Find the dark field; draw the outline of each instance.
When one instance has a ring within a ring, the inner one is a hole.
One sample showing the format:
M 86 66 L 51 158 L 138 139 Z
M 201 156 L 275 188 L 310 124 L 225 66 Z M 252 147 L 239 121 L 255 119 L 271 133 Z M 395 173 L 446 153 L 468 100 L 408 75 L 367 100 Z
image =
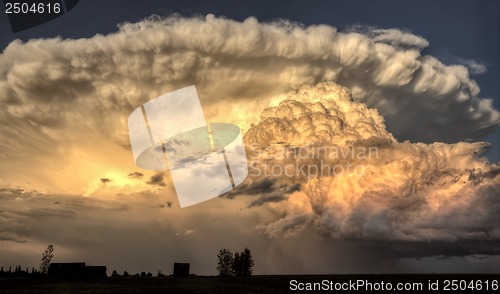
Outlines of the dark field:
M 181 278 L 167 277 L 153 277 L 149 278 L 127 277 L 109 278 L 97 280 L 61 280 L 45 278 L 9 278 L 0 279 L 0 293 L 275 293 L 302 292 L 300 291 L 290 291 L 290 280 L 296 280 L 303 283 L 312 282 L 320 283 L 324 280 L 332 281 L 338 283 L 349 283 L 349 281 L 364 280 L 374 283 L 384 282 L 393 284 L 402 283 L 421 284 L 423 288 L 419 290 L 415 289 L 411 291 L 397 291 L 393 289 L 391 293 L 438 293 L 437 289 L 433 291 L 428 291 L 429 281 L 439 281 L 439 289 L 444 291 L 445 281 L 457 280 L 468 281 L 462 284 L 470 287 L 461 291 L 445 291 L 449 293 L 500 293 L 490 288 L 500 280 L 500 274 L 482 274 L 476 275 L 458 274 L 411 275 L 407 274 L 385 275 L 338 275 L 294 276 L 263 276 L 241 277 L 229 277 L 197 276 Z M 352 293 L 383 293 L 387 291 L 367 291 L 360 289 L 356 291 L 339 291 L 331 290 L 331 292 Z M 480 284 L 483 290 L 471 289 L 470 284 L 474 287 Z M 487 286 L 489 287 L 489 291 L 485 292 Z
M 0 280 L 0 293 L 281 293 L 287 290 L 289 281 L 282 277 L 268 276 L 254 276 L 256 277 L 244 278 L 230 277 L 226 278 L 212 277 L 192 277 L 180 278 L 166 277 L 158 278 L 154 277 L 150 278 L 124 277 L 93 280 L 64 280 L 25 278 L 13 278 Z

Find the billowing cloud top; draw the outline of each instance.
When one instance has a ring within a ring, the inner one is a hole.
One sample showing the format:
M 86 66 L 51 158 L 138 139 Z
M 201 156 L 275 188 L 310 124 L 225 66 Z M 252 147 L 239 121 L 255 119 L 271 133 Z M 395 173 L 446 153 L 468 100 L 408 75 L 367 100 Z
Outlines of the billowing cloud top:
M 270 204 L 281 218 L 275 222 L 262 226 L 270 236 L 288 236 L 295 235 L 310 224 L 334 239 L 356 239 L 421 241 L 438 240 L 454 241 L 465 239 L 500 240 L 498 205 L 500 201 L 500 167 L 478 156 L 488 144 L 463 142 L 454 144 L 436 143 L 431 144 L 403 142 L 397 142 L 385 129 L 382 117 L 374 110 L 352 100 L 349 91 L 335 84 L 324 83 L 314 86 L 305 86 L 290 94 L 278 106 L 264 110 L 259 124 L 252 126 L 244 137 L 251 154 L 253 183 L 274 181 L 281 182 L 280 186 L 300 184 L 300 189 L 278 199 L 275 194 L 268 195 Z
M 386 129 L 383 117 L 379 115 L 377 110 L 368 108 L 365 104 L 353 101 L 351 93 L 347 88 L 331 83 L 324 83 L 314 86 L 304 86 L 286 95 L 286 99 L 277 106 L 265 109 L 260 116 L 261 120 L 258 125 L 253 125 L 245 135 L 248 144 L 254 147 L 259 146 L 267 146 L 281 142 L 293 145 L 329 144 L 346 147 L 356 142 L 371 140 L 387 142 L 395 142 L 394 137 Z

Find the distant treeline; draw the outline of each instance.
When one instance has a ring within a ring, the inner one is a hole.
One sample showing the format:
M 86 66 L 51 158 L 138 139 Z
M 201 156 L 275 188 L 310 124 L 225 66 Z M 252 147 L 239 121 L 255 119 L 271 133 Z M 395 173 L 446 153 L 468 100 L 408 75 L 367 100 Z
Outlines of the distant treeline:
M 19 265 L 12 269 L 12 267 L 7 268 L 2 266 L 0 269 L 0 277 L 43 277 L 48 275 L 43 273 L 42 273 L 33 267 L 30 270 L 28 267 L 24 268 Z M 165 277 L 168 275 L 163 274 L 160 269 L 154 276 L 151 272 L 144 272 L 144 271 L 140 273 L 130 274 L 125 270 L 122 275 L 118 274 L 116 270 L 112 272 L 111 277 L 135 277 L 139 278 L 158 277 Z M 190 275 L 194 276 L 193 274 Z
M 3 265 L 0 269 L 0 277 L 26 277 L 39 276 L 44 275 L 40 273 L 33 267 L 32 266 L 31 270 L 27 267 L 24 269 L 19 265 L 14 268 L 13 270 L 11 266 L 7 269 L 4 269 Z

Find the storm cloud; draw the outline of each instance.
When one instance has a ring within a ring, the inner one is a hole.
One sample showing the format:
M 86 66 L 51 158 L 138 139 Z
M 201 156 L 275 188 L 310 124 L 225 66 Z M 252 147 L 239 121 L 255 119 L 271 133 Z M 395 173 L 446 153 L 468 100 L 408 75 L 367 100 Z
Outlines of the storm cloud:
M 459 59 L 451 66 L 421 52 L 430 42 L 403 29 L 357 28 L 342 32 L 327 24 L 306 26 L 285 20 L 263 23 L 252 17 L 240 22 L 208 15 L 204 17 L 153 17 L 134 23 L 122 23 L 114 33 L 79 39 L 39 39 L 12 42 L 0 55 L 0 246 L 4 264 L 34 264 L 48 244 L 56 245 L 57 262 L 80 260 L 95 264 L 106 263 L 110 269 L 135 271 L 164 269 L 180 258 L 192 263 L 195 274 L 214 274 L 218 249 L 248 247 L 256 254 L 256 273 L 308 273 L 376 271 L 407 269 L 416 268 L 414 257 L 489 255 L 498 272 L 499 168 L 480 156 L 488 144 L 473 141 L 492 133 L 500 124 L 498 111 L 493 108 L 491 100 L 482 98 L 478 86 L 468 72 L 484 73 L 485 67 L 472 60 Z M 168 173 L 136 171 L 129 145 L 126 117 L 137 107 L 161 94 L 195 84 L 208 122 L 232 122 L 243 128 L 250 162 L 250 178 L 226 197 L 220 197 L 180 211 Z M 292 176 L 265 177 L 254 173 L 275 166 L 300 165 L 321 167 L 321 157 L 307 157 L 326 145 L 329 156 L 324 164 L 343 166 L 351 162 L 363 172 L 334 175 L 311 174 L 312 170 L 299 170 Z M 344 151 L 376 147 L 374 156 L 341 156 Z M 408 258 L 409 265 L 400 265 L 398 258 Z
M 283 183 L 300 184 L 300 189 L 294 192 L 284 201 L 269 204 L 280 218 L 276 221 L 260 227 L 271 237 L 294 236 L 308 226 L 316 228 L 318 232 L 334 239 L 349 240 L 355 239 L 417 241 L 455 241 L 460 240 L 499 241 L 500 231 L 497 225 L 500 221 L 500 167 L 479 156 L 489 144 L 478 142 L 463 142 L 452 144 L 438 143 L 428 144 L 397 141 L 386 131 L 383 118 L 374 110 L 361 103 L 353 101 L 349 91 L 338 85 L 330 83 L 322 83 L 315 86 L 305 86 L 289 94 L 278 106 L 266 109 L 261 113 L 261 121 L 250 129 L 244 137 L 248 147 L 254 184 L 260 181 L 264 184 L 279 180 Z

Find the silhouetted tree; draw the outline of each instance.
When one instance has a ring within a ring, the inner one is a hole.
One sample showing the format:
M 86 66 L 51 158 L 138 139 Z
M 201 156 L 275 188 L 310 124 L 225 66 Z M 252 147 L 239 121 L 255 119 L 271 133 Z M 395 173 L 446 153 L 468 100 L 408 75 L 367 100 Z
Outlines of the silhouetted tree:
M 232 267 L 233 267 L 233 272 L 235 276 L 241 276 L 243 275 L 242 260 L 240 253 L 236 252 L 234 255 L 234 259 Z
M 222 249 L 217 256 L 218 258 L 218 263 L 217 270 L 219 274 L 219 276 L 229 276 L 233 275 L 234 258 L 232 253 L 227 249 Z
M 47 275 L 49 266 L 50 266 L 51 260 L 54 256 L 53 252 L 54 250 L 53 245 L 49 245 L 42 255 L 42 257 L 40 265 L 40 272 Z
M 233 269 L 234 275 L 239 276 L 249 276 L 252 274 L 253 270 L 254 263 L 253 258 L 251 254 L 251 252 L 248 248 L 244 248 L 246 249 L 240 253 L 235 253 L 234 256 Z
M 112 275 L 110 276 L 114 277 L 118 277 L 119 276 L 116 270 L 113 270 Z
M 242 273 L 242 276 L 248 276 L 252 275 L 253 271 L 254 261 L 251 252 L 248 248 L 244 248 L 246 249 L 240 254 Z
M 124 271 L 123 276 L 125 277 L 129 277 L 129 275 L 127 271 Z

